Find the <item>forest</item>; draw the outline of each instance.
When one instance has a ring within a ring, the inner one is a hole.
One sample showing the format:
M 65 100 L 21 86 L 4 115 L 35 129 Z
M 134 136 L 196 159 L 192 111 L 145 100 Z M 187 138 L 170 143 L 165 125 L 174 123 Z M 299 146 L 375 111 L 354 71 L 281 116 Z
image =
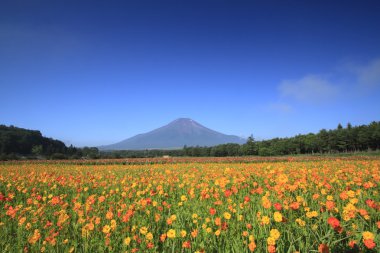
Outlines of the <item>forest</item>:
M 224 144 L 211 147 L 199 147 L 201 146 L 189 147 L 185 146 L 181 149 L 165 150 L 132 150 L 110 151 L 100 151 L 95 147 L 87 147 L 79 148 L 71 146 L 67 147 L 62 141 L 56 140 L 42 136 L 41 131 L 23 129 L 13 126 L 0 125 L 0 160 L 13 160 L 22 158 L 27 159 L 74 159 L 121 158 L 175 156 L 206 157 L 247 156 L 275 156 L 309 154 L 329 154 L 348 153 L 372 151 L 380 150 L 380 121 L 374 121 L 367 125 L 352 126 L 349 122 L 344 128 L 340 123 L 336 129 L 327 130 L 323 129 L 317 133 L 301 134 L 287 138 L 276 138 L 257 141 L 252 136 L 248 138 L 246 143 L 241 145 L 232 143 Z

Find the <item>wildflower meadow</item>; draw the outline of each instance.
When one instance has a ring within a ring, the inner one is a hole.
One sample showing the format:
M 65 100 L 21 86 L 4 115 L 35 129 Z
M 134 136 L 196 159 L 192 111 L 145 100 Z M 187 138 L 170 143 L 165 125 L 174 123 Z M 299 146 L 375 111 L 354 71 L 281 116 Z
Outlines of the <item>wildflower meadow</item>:
M 380 171 L 380 159 L 353 157 L 348 159 L 327 158 L 321 159 L 238 161 L 178 161 L 162 163 L 156 162 L 134 164 L 112 163 L 14 162 L 0 163 L 0 252 L 272 252 L 380 252 L 380 198 L 379 193 Z

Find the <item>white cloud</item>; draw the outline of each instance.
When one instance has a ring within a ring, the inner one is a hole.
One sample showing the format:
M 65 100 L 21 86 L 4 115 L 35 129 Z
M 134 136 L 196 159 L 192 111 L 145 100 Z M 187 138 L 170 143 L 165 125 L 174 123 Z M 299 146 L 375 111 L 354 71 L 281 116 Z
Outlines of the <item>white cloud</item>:
M 358 66 L 355 68 L 357 76 L 358 84 L 360 85 L 370 87 L 368 88 L 375 87 L 379 87 L 380 85 L 380 59 L 376 59 L 365 66 Z
M 327 100 L 334 99 L 338 93 L 339 90 L 338 87 L 329 82 L 328 80 L 320 76 L 314 75 L 309 75 L 297 80 L 284 80 L 278 87 L 280 92 L 282 96 L 290 97 L 298 100 L 304 102 L 309 102 L 316 103 L 323 102 Z

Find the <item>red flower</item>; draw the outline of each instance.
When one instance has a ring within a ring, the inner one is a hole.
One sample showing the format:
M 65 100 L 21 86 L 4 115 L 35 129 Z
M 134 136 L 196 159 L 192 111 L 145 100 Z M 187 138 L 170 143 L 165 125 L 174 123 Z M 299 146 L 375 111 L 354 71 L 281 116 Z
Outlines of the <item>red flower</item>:
M 340 225 L 340 221 L 336 218 L 335 217 L 331 217 L 327 219 L 329 220 L 327 221 L 330 226 L 336 231 L 339 233 L 340 233 L 344 230 L 343 229 Z
M 275 203 L 274 206 L 275 209 L 279 211 L 283 210 L 282 209 L 282 207 L 280 203 Z
M 232 191 L 228 189 L 227 190 L 226 189 L 224 193 L 225 197 L 229 198 L 227 197 L 230 197 L 232 195 Z
M 211 208 L 210 207 L 209 212 L 211 215 L 215 215 L 216 213 L 216 209 L 215 208 Z
M 328 221 L 328 224 L 334 228 L 338 227 L 339 225 L 340 227 L 340 222 L 337 218 L 333 217 L 329 217 L 327 223 Z

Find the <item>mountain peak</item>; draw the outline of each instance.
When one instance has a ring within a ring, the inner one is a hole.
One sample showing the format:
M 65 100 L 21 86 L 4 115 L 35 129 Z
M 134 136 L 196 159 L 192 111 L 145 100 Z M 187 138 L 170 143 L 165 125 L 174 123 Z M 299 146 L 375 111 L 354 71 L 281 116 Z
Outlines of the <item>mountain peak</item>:
M 170 123 L 189 123 L 196 122 L 190 118 L 179 118 L 175 120 Z

